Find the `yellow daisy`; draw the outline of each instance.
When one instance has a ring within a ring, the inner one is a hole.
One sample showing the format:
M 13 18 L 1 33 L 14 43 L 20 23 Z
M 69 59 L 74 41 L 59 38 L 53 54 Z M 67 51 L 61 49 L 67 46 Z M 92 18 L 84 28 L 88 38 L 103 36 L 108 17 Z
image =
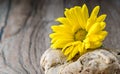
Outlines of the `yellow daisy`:
M 106 17 L 106 16 L 107 15 L 103 14 L 98 17 L 97 17 L 100 7 L 98 6 L 95 7 L 92 12 L 90 16 L 89 15 L 88 9 L 86 5 L 84 4 L 82 7 L 78 6 L 72 7 L 74 8 L 66 9 L 64 13 L 65 15 L 65 17 L 59 17 L 56 21 L 60 22 L 60 24 L 58 25 L 51 26 L 51 27 L 53 31 L 54 32 L 50 34 L 50 38 L 52 39 L 51 42 L 52 43 L 51 47 L 54 48 L 61 48 L 63 53 L 64 53 L 65 56 L 67 56 L 67 60 L 70 60 L 75 57 L 76 54 L 79 54 L 80 56 L 85 53 L 91 50 L 98 48 L 102 46 L 102 42 L 105 38 L 107 34 L 107 30 L 106 32 L 104 29 L 106 25 L 106 23 L 104 21 Z

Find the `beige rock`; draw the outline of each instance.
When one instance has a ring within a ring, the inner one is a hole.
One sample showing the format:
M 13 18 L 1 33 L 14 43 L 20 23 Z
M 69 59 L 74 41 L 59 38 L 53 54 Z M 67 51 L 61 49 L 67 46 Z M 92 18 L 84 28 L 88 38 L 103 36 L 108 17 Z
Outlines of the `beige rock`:
M 42 68 L 44 69 L 45 73 L 46 74 L 120 74 L 120 59 L 119 59 L 120 57 L 117 52 L 110 51 L 102 49 L 94 50 L 96 51 L 89 52 L 81 56 L 78 60 L 74 62 L 70 61 L 71 62 L 66 62 L 66 58 L 61 51 L 62 50 L 52 50 L 51 48 L 47 50 L 46 51 L 41 58 L 41 59 L 40 63 Z
M 41 59 L 40 63 L 42 68 L 45 70 L 47 70 L 51 68 L 52 67 L 57 66 L 55 65 L 60 65 L 64 63 L 65 63 L 66 59 L 66 58 L 61 51 L 62 50 L 54 50 L 50 48 L 49 49 L 45 51 L 41 58 Z

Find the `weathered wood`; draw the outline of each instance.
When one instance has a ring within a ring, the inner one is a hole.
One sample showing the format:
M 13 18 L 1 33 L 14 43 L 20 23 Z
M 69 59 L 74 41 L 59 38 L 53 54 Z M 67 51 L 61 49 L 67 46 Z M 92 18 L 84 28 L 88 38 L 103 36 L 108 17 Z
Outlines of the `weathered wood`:
M 86 3 L 89 7 L 90 11 L 95 5 L 100 5 L 101 7 L 101 11 L 102 13 L 106 13 L 108 16 L 106 22 L 107 22 L 107 26 L 106 29 L 108 30 L 109 34 L 104 43 L 107 48 L 111 48 L 118 49 L 120 48 L 120 25 L 119 27 L 120 19 L 119 20 L 120 13 L 119 6 L 120 8 L 120 1 L 118 0 L 72 0 L 0 0 L 0 74 L 43 74 L 40 68 L 40 63 L 39 63 L 42 53 L 48 48 L 49 48 L 50 43 L 49 34 L 51 32 L 50 27 L 51 25 L 55 24 L 54 19 L 60 16 L 63 16 L 63 12 L 65 7 L 71 7 L 75 5 L 83 5 L 83 3 Z
M 48 34 L 50 31 L 50 25 L 52 25 L 55 18 L 61 15 L 62 15 L 63 9 L 63 5 L 62 0 L 57 0 L 53 2 L 52 1 L 52 0 L 47 1 L 43 0 L 33 1 L 35 0 L 3 0 L 1 3 L 1 8 L 0 10 L 4 10 L 2 11 L 1 12 L 1 18 L 0 16 L 1 20 L 2 18 L 0 26 L 1 28 L 1 36 L 0 53 L 0 74 L 42 74 L 41 70 L 40 72 L 40 67 L 39 63 L 41 54 L 42 54 L 49 45 Z

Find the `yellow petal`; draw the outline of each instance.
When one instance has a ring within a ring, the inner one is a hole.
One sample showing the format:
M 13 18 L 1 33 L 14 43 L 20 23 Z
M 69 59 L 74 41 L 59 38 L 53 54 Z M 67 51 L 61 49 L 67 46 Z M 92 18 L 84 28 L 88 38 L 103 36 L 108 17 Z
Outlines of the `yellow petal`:
M 66 56 L 71 53 L 74 49 L 73 50 L 73 46 L 69 46 L 71 47 L 66 48 L 64 52 L 64 56 L 65 54 Z
M 58 39 L 55 43 L 50 46 L 53 48 L 62 48 L 68 43 L 73 42 L 73 39 Z
M 103 22 L 105 19 L 107 15 L 105 14 L 102 15 L 97 18 L 97 22 Z
M 92 42 L 97 41 L 103 41 L 107 35 L 108 33 L 105 31 L 100 31 L 99 33 L 90 35 L 91 36 L 87 36 L 89 37 L 90 41 L 94 41 Z
M 54 25 L 50 27 L 52 28 L 51 29 L 55 32 L 63 31 L 62 30 L 62 28 L 64 28 L 59 25 Z
M 56 38 L 52 38 L 51 43 L 55 43 L 58 39 L 57 36 Z
M 102 42 L 100 41 L 93 41 L 90 39 L 86 41 L 88 42 L 84 45 L 86 45 L 88 43 L 90 46 L 86 49 L 92 49 L 99 48 L 102 44 Z
M 79 49 L 80 55 L 82 55 L 87 51 L 84 46 L 84 43 L 82 43 L 79 45 Z
M 71 60 L 72 58 L 72 54 L 71 54 L 67 57 L 67 61 Z
M 102 44 L 103 43 L 98 41 L 96 42 L 90 42 L 90 48 L 93 49 L 100 47 Z
M 101 30 L 102 30 L 106 27 L 106 23 L 105 22 L 101 22 L 100 25 Z
M 60 17 L 55 20 L 61 23 L 69 28 L 72 27 L 72 24 L 70 23 L 68 18 L 62 17 Z
M 88 35 L 97 33 L 101 31 L 105 28 L 106 24 L 105 22 L 100 22 L 102 23 L 97 23 L 93 24 L 93 25 L 90 29 L 88 33 Z
M 93 34 L 99 31 L 100 31 L 100 23 L 97 23 L 93 24 L 93 25 L 90 29 L 88 33 L 88 35 Z
M 89 18 L 87 21 L 87 23 L 85 27 L 86 31 L 89 31 L 89 28 L 92 26 L 93 22 L 92 24 Z
M 84 17 L 83 17 L 85 21 L 85 25 L 87 21 L 89 16 L 88 9 L 85 3 L 82 7 L 82 13 Z
M 76 16 L 75 12 L 75 8 L 72 8 L 65 11 L 65 13 L 66 19 L 67 17 L 69 21 L 72 25 L 76 25 L 74 24 L 78 25 L 78 23 L 76 19 L 76 18 L 75 14 Z
M 66 45 L 65 46 L 62 50 L 62 52 L 64 52 L 66 48 L 71 47 L 69 46 L 75 45 L 80 43 L 80 41 L 75 41 L 77 42 L 71 42 Z
M 81 19 L 76 17 L 79 16 L 77 12 L 76 11 L 78 7 L 78 6 L 73 7 L 75 8 L 68 9 L 65 11 L 65 15 L 67 19 L 69 22 L 69 24 L 70 22 L 72 26 L 70 27 L 73 28 L 72 31 L 72 33 L 77 32 L 75 31 L 82 27 L 80 26 L 79 21 L 78 19 Z M 81 14 L 80 12 L 79 14 Z
M 83 16 L 81 7 L 76 7 L 76 16 L 79 24 L 82 29 L 85 29 L 85 26 L 86 22 L 85 24 L 84 14 Z
M 91 19 L 90 18 L 87 20 L 86 29 L 85 27 L 86 31 L 87 31 L 91 30 L 90 29 L 93 25 L 94 23 L 95 25 L 96 21 L 97 18 L 96 17 Z
M 76 53 L 77 55 L 78 49 L 72 48 L 71 53 L 69 53 L 67 60 L 68 61 L 72 59 L 75 55 Z
M 50 38 L 54 38 L 63 39 L 73 39 L 73 38 L 72 34 L 64 33 L 53 33 L 49 35 Z
M 96 6 L 93 10 L 91 14 L 89 19 L 88 19 L 86 27 L 86 31 L 90 31 L 89 30 L 93 25 L 94 23 L 95 25 L 97 17 L 100 7 L 98 6 Z
M 64 34 L 64 32 L 69 33 L 73 33 L 69 31 L 71 30 L 70 29 L 72 28 L 66 29 L 66 26 L 64 25 L 53 25 L 52 27 L 51 25 L 51 30 L 52 28 L 53 32 L 58 32 L 59 33 L 63 32 Z M 68 28 L 68 27 L 67 26 L 67 28 Z
M 85 49 L 91 48 L 90 47 L 90 41 L 88 37 L 82 42 L 85 44 Z
M 106 31 L 102 31 L 98 33 L 99 37 L 99 41 L 103 41 L 107 35 L 109 33 Z
M 100 7 L 101 6 L 96 6 L 93 10 L 91 14 L 90 18 L 93 18 L 97 17 Z
M 57 22 L 68 24 L 68 22 L 66 18 L 64 17 L 60 17 L 55 20 L 57 21 L 59 21 Z
M 62 52 L 65 52 L 66 48 L 69 48 L 72 44 L 72 42 L 71 42 L 67 44 L 62 48 Z
M 79 49 L 78 45 L 76 45 L 73 50 L 71 54 L 72 54 L 72 58 L 73 57 L 79 52 L 78 48 Z

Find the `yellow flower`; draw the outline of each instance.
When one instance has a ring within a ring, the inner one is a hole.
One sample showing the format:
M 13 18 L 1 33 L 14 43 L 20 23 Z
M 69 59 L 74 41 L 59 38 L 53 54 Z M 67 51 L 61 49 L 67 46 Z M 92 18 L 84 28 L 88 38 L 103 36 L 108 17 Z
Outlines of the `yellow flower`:
M 65 15 L 65 17 L 61 17 L 56 20 L 57 21 L 61 23 L 58 25 L 51 26 L 52 29 L 54 33 L 50 34 L 50 38 L 52 39 L 51 42 L 52 43 L 51 47 L 54 48 L 61 48 L 63 53 L 64 53 L 65 56 L 67 56 L 67 60 L 70 60 L 75 57 L 76 54 L 79 54 L 80 56 L 85 53 L 91 50 L 98 48 L 102 46 L 102 42 L 105 38 L 107 34 L 107 30 L 106 32 L 104 29 L 106 25 L 106 23 L 104 21 L 106 17 L 106 16 L 107 15 L 103 14 L 98 17 L 97 17 L 100 7 L 98 6 L 95 7 L 92 12 L 90 16 L 89 15 L 88 9 L 86 5 L 84 4 L 82 7 L 78 6 L 72 7 L 74 8 L 66 9 L 64 13 Z

